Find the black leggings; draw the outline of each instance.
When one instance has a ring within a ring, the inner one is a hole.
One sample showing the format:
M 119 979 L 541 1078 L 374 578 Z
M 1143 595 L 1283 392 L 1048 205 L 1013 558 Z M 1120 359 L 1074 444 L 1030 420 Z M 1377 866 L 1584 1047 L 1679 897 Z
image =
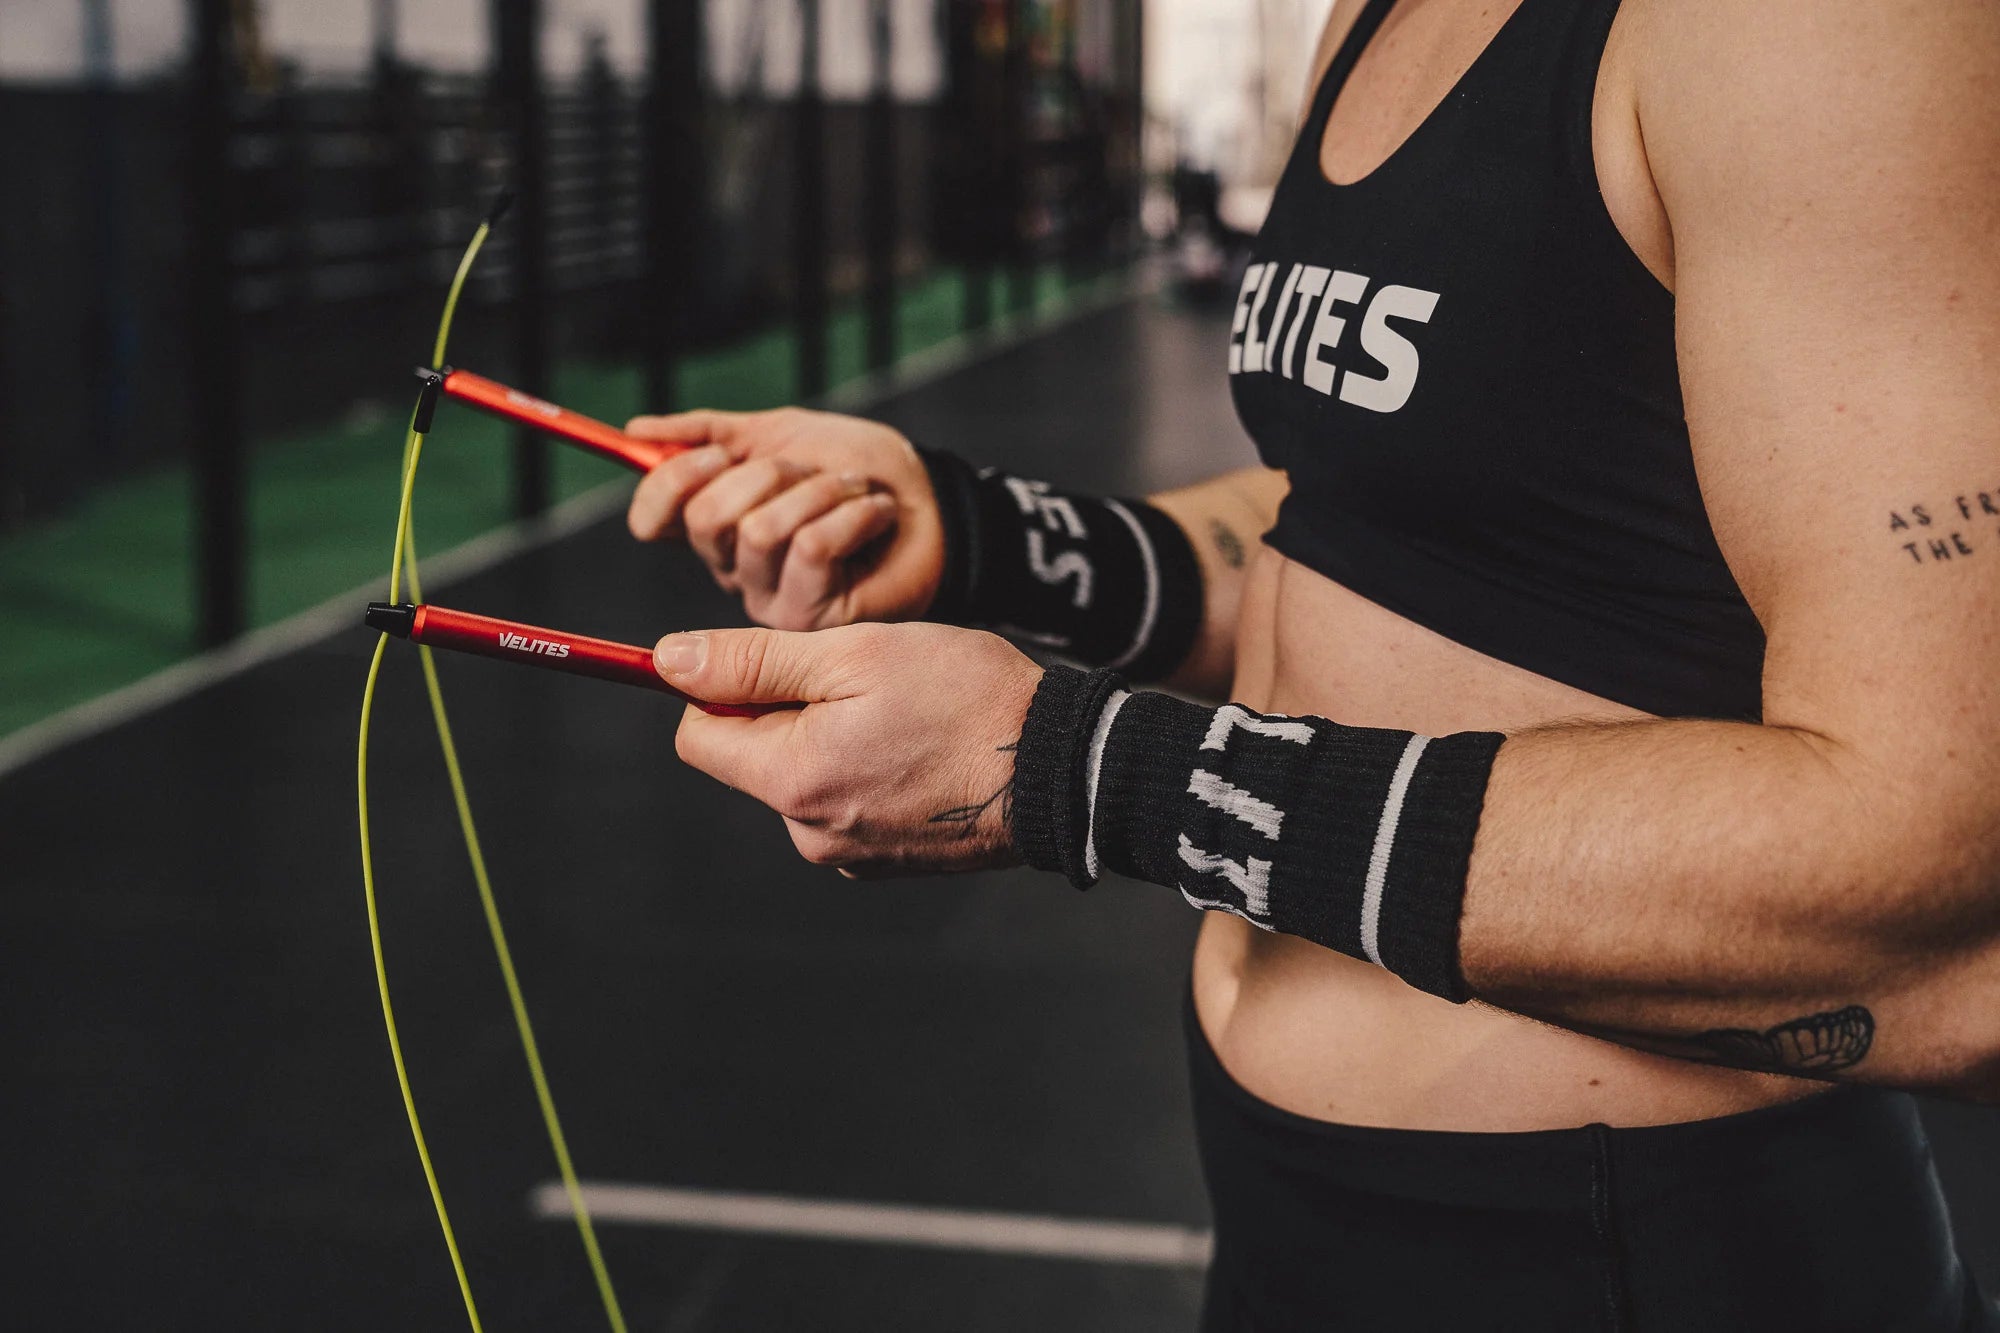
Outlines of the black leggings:
M 2000 1330 L 2000 1312 L 1986 1304 L 1959 1260 L 1915 1104 L 1903 1095 L 1848 1086 L 1795 1103 L 1706 1121 L 1637 1129 L 1584 1128 L 1508 1134 L 1409 1131 L 1337 1125 L 1296 1115 L 1259 1100 L 1228 1076 L 1202 1034 L 1189 1003 L 1187 1030 L 1196 1127 L 1217 1230 L 1202 1333 L 1325 1333 L 1386 1330 L 1603 1330 L 1607 1333 L 1963 1332 Z

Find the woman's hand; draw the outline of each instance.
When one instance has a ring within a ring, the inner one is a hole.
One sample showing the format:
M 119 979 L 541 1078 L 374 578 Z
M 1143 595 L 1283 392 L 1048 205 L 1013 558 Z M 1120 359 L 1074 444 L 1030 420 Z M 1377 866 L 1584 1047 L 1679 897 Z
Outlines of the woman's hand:
M 685 537 L 724 589 L 741 595 L 751 618 L 778 629 L 804 630 L 863 621 L 905 620 L 921 616 L 935 596 L 943 565 L 943 531 L 928 476 L 909 441 L 888 426 L 850 416 L 785 407 L 758 413 L 704 411 L 634 418 L 625 429 L 637 437 L 697 446 L 664 462 L 643 478 L 628 510 L 628 526 L 639 540 Z
M 806 859 L 857 875 L 969 870 L 1016 863 L 1007 827 L 1016 743 L 1043 669 L 995 635 L 937 625 L 858 625 L 806 634 L 747 629 L 673 634 L 656 645 L 655 664 L 664 680 L 696 697 L 718 702 L 804 702 L 807 706 L 751 718 L 715 717 L 690 707 L 678 728 L 677 751 L 686 762 L 765 803 L 782 816 L 796 846 Z

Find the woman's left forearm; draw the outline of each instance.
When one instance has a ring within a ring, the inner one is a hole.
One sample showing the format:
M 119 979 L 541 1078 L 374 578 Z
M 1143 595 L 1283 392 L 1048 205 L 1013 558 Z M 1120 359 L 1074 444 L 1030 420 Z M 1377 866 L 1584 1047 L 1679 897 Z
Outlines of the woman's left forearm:
M 1936 781 L 1918 785 L 1813 732 L 1775 726 L 1688 720 L 1549 728 L 1510 737 L 1495 762 L 1470 866 L 1461 926 L 1460 961 L 1468 985 L 1482 1000 L 1579 1030 L 1685 1058 L 1787 1073 L 1973 1092 L 1992 1081 L 2000 1051 L 2000 835 L 1971 794 L 1962 763 L 1940 754 Z

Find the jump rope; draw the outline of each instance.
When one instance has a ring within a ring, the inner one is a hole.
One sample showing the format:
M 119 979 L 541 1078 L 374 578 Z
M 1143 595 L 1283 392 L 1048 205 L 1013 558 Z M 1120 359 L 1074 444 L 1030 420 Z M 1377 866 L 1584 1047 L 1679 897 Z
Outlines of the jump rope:
M 483 1333 L 482 1323 L 420 1121 L 398 1032 L 385 967 L 370 830 L 368 783 L 369 740 L 377 681 L 390 637 L 416 642 L 433 720 L 448 774 L 465 848 L 547 1134 L 608 1322 L 615 1333 L 627 1333 L 624 1318 L 598 1243 L 555 1106 L 486 866 L 431 649 L 436 646 L 659 690 L 719 715 L 756 716 L 772 707 L 725 705 L 696 700 L 666 684 L 654 670 L 650 649 L 424 604 L 410 518 L 421 451 L 440 395 L 542 430 L 643 473 L 686 447 L 632 437 L 601 423 L 444 363 L 448 339 L 463 285 L 491 230 L 512 200 L 502 193 L 475 232 L 457 266 L 443 307 L 430 363 L 417 372 L 424 385 L 406 431 L 387 602 L 369 604 L 364 620 L 381 632 L 368 669 L 361 705 L 357 751 L 358 824 L 367 922 L 384 1026 L 406 1116 L 471 1327 Z M 405 572 L 413 602 L 400 601 Z

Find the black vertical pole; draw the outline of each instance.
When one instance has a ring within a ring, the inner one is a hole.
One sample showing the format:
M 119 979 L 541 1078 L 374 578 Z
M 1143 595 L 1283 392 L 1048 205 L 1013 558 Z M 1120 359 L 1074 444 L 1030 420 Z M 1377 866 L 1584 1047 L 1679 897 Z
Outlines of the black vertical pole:
M 129 410 L 133 373 L 130 286 L 125 275 L 123 232 L 126 214 L 123 197 L 121 112 L 114 76 L 110 0 L 85 0 L 86 154 L 88 217 L 83 221 L 89 240 L 90 283 L 85 311 L 85 336 L 87 449 L 98 466 L 118 452 L 130 434 Z
M 1120 260 L 1131 260 L 1140 235 L 1139 221 L 1145 186 L 1143 143 L 1145 128 L 1144 54 L 1145 50 L 1145 7 L 1141 0 L 1127 0 L 1130 18 L 1121 35 L 1127 62 L 1123 72 L 1126 113 L 1124 119 L 1125 186 L 1111 244 L 1112 253 Z
M 873 85 L 868 124 L 866 212 L 867 314 L 867 368 L 872 372 L 883 372 L 895 363 L 897 339 L 896 278 L 899 220 L 897 141 L 892 66 L 893 38 L 890 0 L 872 0 Z
M 618 80 L 608 60 L 605 35 L 599 31 L 589 36 L 584 76 L 585 108 L 588 142 L 585 158 L 589 167 L 589 230 L 595 257 L 589 271 L 593 285 L 601 289 L 609 288 L 616 270 L 613 242 L 618 200 L 619 119 L 622 98 Z
M 1006 211 L 1005 260 L 1008 266 L 1008 305 L 1011 314 L 1020 315 L 1033 306 L 1035 277 L 1032 244 L 1027 227 L 1032 200 L 1033 145 L 1031 141 L 1031 69 L 1030 16 L 1037 0 L 1009 0 L 1003 79 L 1005 104 L 1003 125 L 1006 171 L 1001 193 Z
M 26 503 L 24 488 L 16 473 L 14 458 L 14 441 L 19 433 L 8 408 L 0 406 L 0 535 L 4 535 L 24 514 Z M 12 257 L 9 246 L 0 237 L 0 405 L 17 402 L 9 376 L 10 341 L 14 325 L 14 313 L 9 301 L 9 263 Z M 15 128 L 8 117 L 0 116 L 0 134 Z M 16 105 L 10 102 L 0 102 L 0 108 Z
M 648 0 L 649 51 L 644 130 L 642 328 L 643 381 L 647 410 L 668 411 L 675 407 L 675 368 L 693 319 L 697 269 L 695 263 L 704 214 L 702 49 L 704 5 L 686 0 Z
M 951 105 L 948 153 L 937 172 L 945 197 L 946 229 L 962 267 L 962 326 L 968 332 L 984 329 L 991 322 L 991 257 L 998 232 L 992 183 L 999 178 L 998 145 L 992 131 L 989 83 L 980 47 L 981 4 L 946 3 L 943 16 Z
M 284 255 L 283 300 L 297 311 L 304 311 L 312 302 L 311 278 L 315 260 L 312 236 L 310 129 L 306 117 L 305 97 L 296 67 L 287 65 L 279 69 L 276 81 L 264 98 L 266 132 L 276 138 L 280 164 L 266 177 L 271 183 L 265 196 L 275 208 L 283 237 Z M 269 214 L 258 209 L 258 222 L 269 220 Z
M 1087 276 L 1095 237 L 1100 233 L 1109 205 L 1105 188 L 1108 151 L 1099 91 L 1085 86 L 1079 59 L 1087 0 L 1071 0 L 1062 13 L 1066 21 L 1059 54 L 1059 83 L 1066 102 L 1066 190 L 1060 248 L 1065 286 L 1073 285 Z
M 823 103 L 820 84 L 819 3 L 815 0 L 799 0 L 798 11 L 802 27 L 798 91 L 795 109 L 793 230 L 796 342 L 796 394 L 801 399 L 815 398 L 825 391 L 828 381 L 827 346 L 827 241 Z
M 202 647 L 217 646 L 235 637 L 243 629 L 245 598 L 244 446 L 240 414 L 239 344 L 230 257 L 236 212 L 235 182 L 229 155 L 234 77 L 229 0 L 192 0 L 191 25 L 194 31 L 190 115 L 189 230 L 191 416 L 194 460 L 197 634 Z
M 370 32 L 374 60 L 378 65 L 393 62 L 397 59 L 399 16 L 399 0 L 371 0 Z
M 545 398 L 550 392 L 547 186 L 544 113 L 539 55 L 540 0 L 493 0 L 496 47 L 496 85 L 508 131 L 518 203 L 513 215 L 515 228 L 514 267 L 516 308 L 513 374 L 524 391 Z M 513 501 L 516 517 L 530 517 L 545 511 L 550 501 L 550 464 L 547 441 L 527 427 L 518 427 L 513 444 Z
M 385 244 L 381 258 L 394 288 L 419 288 L 429 283 L 431 235 L 428 222 L 432 200 L 454 197 L 454 191 L 434 181 L 428 158 L 428 114 L 419 69 L 402 61 L 398 50 L 399 14 L 397 0 L 374 0 L 371 9 L 371 93 L 373 104 L 373 124 L 388 154 L 373 176 L 378 216 L 391 221 L 390 240 Z

